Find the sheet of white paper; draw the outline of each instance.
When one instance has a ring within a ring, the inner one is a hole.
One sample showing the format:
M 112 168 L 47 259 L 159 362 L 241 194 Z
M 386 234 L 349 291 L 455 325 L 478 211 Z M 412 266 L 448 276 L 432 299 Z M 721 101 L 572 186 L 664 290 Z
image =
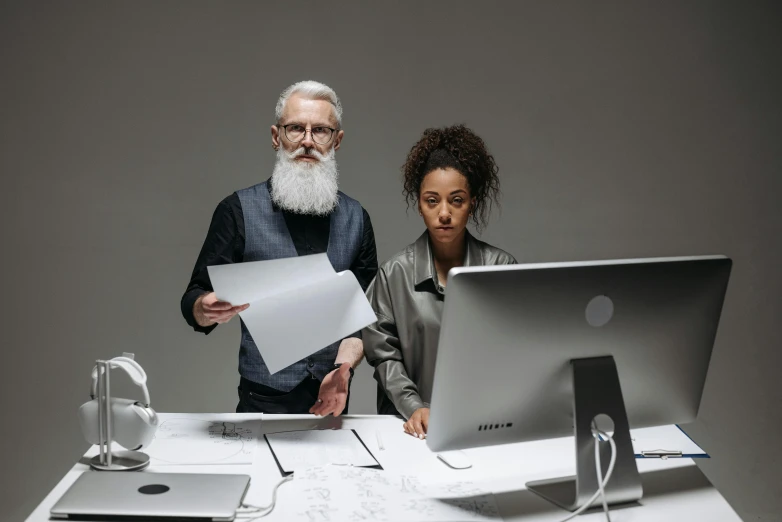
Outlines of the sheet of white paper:
M 209 275 L 217 298 L 237 305 L 249 303 L 249 308 L 240 314 L 270 372 L 275 373 L 374 322 L 376 317 L 354 275 L 348 271 L 336 274 L 325 253 L 264 261 L 208 266 Z
M 438 484 L 424 484 L 416 476 L 390 473 L 382 470 L 344 466 L 325 466 L 306 469 L 294 474 L 294 480 L 280 487 L 275 509 L 268 518 L 272 520 L 299 521 L 346 521 L 377 520 L 444 522 L 471 520 L 484 521 L 494 521 L 501 520 L 494 496 L 490 493 L 465 480 Z
M 273 374 L 376 321 L 376 317 L 361 287 L 352 272 L 345 271 L 326 279 L 312 282 L 305 288 L 295 289 L 266 296 L 263 300 L 252 303 L 249 308 L 240 314 L 254 340 L 269 371 Z
M 253 303 L 268 296 L 307 286 L 317 281 L 333 277 L 335 272 L 325 253 L 289 258 L 211 266 L 207 267 L 210 280 L 218 299 L 237 305 Z
M 643 451 L 655 451 L 659 450 L 674 451 L 681 451 L 683 455 L 704 455 L 707 453 L 693 441 L 675 425 L 635 429 L 631 430 L 631 437 L 635 455 L 641 455 Z
M 260 429 L 257 422 L 240 423 L 211 421 L 181 417 L 165 419 L 158 427 L 153 442 L 144 450 L 150 457 L 153 465 L 253 464 Z
M 339 430 L 304 430 L 267 434 L 266 437 L 273 452 L 282 469 L 287 472 L 293 472 L 316 466 L 323 466 L 329 464 L 337 464 L 357 466 L 375 466 L 379 464 L 361 442 L 352 430 L 341 429 Z

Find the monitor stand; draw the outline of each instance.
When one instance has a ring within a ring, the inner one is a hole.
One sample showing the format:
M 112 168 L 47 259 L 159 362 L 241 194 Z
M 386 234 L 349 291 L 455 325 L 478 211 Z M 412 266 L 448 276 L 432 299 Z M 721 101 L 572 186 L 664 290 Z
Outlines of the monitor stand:
M 604 490 L 607 504 L 620 504 L 638 501 L 642 496 L 642 486 L 631 441 L 628 421 L 615 363 L 612 356 L 572 360 L 576 458 L 576 476 L 558 478 L 528 482 L 526 486 L 532 492 L 570 511 L 575 511 L 593 496 L 598 487 L 594 450 L 595 439 L 592 433 L 592 420 L 600 414 L 608 415 L 614 423 L 613 439 L 616 445 L 616 461 L 612 475 Z M 603 478 L 606 473 L 610 459 L 610 445 L 603 441 L 600 445 Z M 593 505 L 600 505 L 599 499 Z

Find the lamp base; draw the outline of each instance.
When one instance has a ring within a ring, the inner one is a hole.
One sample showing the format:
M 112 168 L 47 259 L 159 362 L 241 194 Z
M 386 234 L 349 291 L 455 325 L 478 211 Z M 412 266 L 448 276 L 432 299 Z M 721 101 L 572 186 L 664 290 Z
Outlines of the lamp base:
M 111 466 L 101 462 L 101 456 L 97 455 L 90 460 L 90 467 L 95 470 L 100 471 L 137 471 L 145 468 L 150 464 L 150 459 L 148 455 L 142 452 L 134 451 L 117 451 L 111 454 Z

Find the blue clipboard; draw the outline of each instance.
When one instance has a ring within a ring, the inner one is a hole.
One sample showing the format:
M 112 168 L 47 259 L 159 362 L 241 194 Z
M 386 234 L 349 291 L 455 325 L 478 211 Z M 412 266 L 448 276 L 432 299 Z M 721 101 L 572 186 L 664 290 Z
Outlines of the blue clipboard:
M 667 427 L 631 430 L 631 438 L 633 439 L 635 456 L 640 459 L 649 458 L 657 458 L 661 459 L 674 458 L 711 458 L 678 424 Z M 658 433 L 665 429 L 664 437 L 651 438 L 648 442 L 642 442 L 643 437 L 652 430 L 657 430 L 652 433 Z

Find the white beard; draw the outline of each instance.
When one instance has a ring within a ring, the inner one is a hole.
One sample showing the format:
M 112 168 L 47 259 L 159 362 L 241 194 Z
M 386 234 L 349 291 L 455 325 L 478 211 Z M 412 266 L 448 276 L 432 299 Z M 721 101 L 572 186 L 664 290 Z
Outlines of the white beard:
M 302 214 L 323 215 L 328 214 L 336 208 L 338 201 L 338 170 L 333 147 L 325 156 L 314 149 L 306 150 L 307 154 L 315 156 L 320 161 L 312 163 L 293 160 L 296 156 L 305 153 L 305 148 L 301 147 L 290 154 L 281 147 L 278 153 L 272 176 L 271 197 L 275 204 L 286 210 Z

